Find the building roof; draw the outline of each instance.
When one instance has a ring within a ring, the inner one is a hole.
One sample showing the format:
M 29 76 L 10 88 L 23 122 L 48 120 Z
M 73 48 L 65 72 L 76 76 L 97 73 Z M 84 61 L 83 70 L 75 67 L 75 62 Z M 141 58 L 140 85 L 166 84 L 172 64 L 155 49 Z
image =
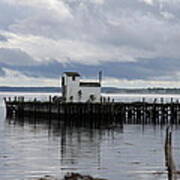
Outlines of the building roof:
M 63 72 L 68 76 L 80 76 L 80 74 L 76 72 Z
M 96 82 L 80 82 L 80 86 L 83 87 L 100 87 L 101 86 L 100 83 Z

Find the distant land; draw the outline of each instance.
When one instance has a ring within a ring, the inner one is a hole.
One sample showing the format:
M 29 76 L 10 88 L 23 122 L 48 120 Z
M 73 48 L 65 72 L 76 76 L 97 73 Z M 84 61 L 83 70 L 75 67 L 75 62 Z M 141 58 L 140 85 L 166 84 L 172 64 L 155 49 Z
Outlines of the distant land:
M 172 88 L 150 88 L 132 89 L 121 88 L 109 87 L 102 87 L 102 93 L 118 93 L 139 94 L 180 94 L 180 89 Z M 56 93 L 61 92 L 61 88 L 59 87 L 14 87 L 0 86 L 0 92 L 34 92 L 51 93 Z

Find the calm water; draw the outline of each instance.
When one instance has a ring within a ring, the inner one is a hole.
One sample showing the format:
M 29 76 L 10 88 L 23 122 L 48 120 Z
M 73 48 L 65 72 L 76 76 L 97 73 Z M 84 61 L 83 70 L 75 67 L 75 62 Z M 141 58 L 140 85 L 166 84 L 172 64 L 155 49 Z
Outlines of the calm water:
M 94 129 L 86 127 L 68 127 L 61 124 L 57 124 L 55 121 L 51 123 L 44 121 L 39 122 L 35 125 L 31 119 L 24 121 L 7 120 L 5 117 L 5 111 L 2 99 L 5 96 L 24 95 L 20 94 L 1 93 L 0 96 L 0 179 L 5 180 L 16 180 L 31 179 L 34 177 L 41 177 L 45 175 L 52 175 L 56 177 L 61 177 L 67 172 L 79 172 L 83 174 L 89 174 L 98 177 L 103 177 L 112 180 L 138 180 L 142 179 L 151 180 L 157 179 L 158 180 L 167 179 L 166 169 L 164 164 L 164 153 L 163 148 L 165 132 L 165 127 L 146 125 L 124 125 L 123 129 L 119 127 L 113 127 L 97 129 Z M 180 127 L 173 127 L 173 134 L 174 156 L 175 156 L 177 169 L 180 169 Z M 142 99 L 142 96 L 134 95 L 114 95 L 113 98 L 126 101 Z M 30 94 L 25 93 L 26 98 L 31 99 L 34 97 L 45 100 L 48 94 Z M 167 95 L 155 95 L 159 97 L 165 96 L 167 102 L 173 96 Z M 148 101 L 152 100 L 154 95 L 147 95 Z M 174 96 L 174 98 L 180 99 L 180 96 Z

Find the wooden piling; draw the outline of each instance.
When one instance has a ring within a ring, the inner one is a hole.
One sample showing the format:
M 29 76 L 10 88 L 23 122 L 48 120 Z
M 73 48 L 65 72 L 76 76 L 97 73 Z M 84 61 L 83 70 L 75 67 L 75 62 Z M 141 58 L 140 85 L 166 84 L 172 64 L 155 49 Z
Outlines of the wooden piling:
M 166 131 L 165 140 L 165 144 L 164 148 L 165 154 L 165 164 L 167 168 L 168 174 L 168 180 L 175 180 L 177 179 L 176 174 L 176 168 L 175 163 L 173 159 L 172 148 L 172 133 L 169 129 L 169 127 L 167 127 Z
M 109 122 L 113 120 L 118 121 L 122 123 L 137 124 L 145 124 L 149 123 L 158 124 L 180 124 L 180 106 L 178 101 L 174 102 L 172 98 L 170 103 L 164 101 L 161 97 L 160 102 L 156 99 L 151 103 L 145 101 L 144 97 L 142 101 L 129 103 L 130 102 L 109 102 L 111 101 L 96 103 L 76 103 L 54 102 L 51 96 L 49 96 L 49 100 L 45 102 L 37 101 L 35 98 L 34 101 L 24 101 L 24 98 L 15 98 L 13 102 L 10 98 L 5 98 L 4 101 L 6 105 L 7 114 L 9 115 L 16 114 L 22 117 L 25 115 L 32 116 L 43 116 L 51 118 L 51 117 L 55 117 L 60 120 L 65 118 L 69 121 L 75 119 L 79 120 L 84 119 L 91 120 L 89 119 L 97 120 L 101 120 L 104 122 Z

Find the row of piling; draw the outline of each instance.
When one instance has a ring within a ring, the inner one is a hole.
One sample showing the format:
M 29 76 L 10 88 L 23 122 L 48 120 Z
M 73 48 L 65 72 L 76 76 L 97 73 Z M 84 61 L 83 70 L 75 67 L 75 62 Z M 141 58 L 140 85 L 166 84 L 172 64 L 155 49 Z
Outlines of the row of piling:
M 171 102 L 165 103 L 162 99 L 160 103 L 155 99 L 152 103 L 146 102 L 144 98 L 142 102 L 112 102 L 90 103 L 73 103 L 57 102 L 52 100 L 52 98 L 45 102 L 37 101 L 36 97 L 33 101 L 25 101 L 24 97 L 20 97 L 13 100 L 5 98 L 4 99 L 6 107 L 7 116 L 16 116 L 20 117 L 27 116 L 31 117 L 31 116 L 35 117 L 42 116 L 52 118 L 73 120 L 78 119 L 93 119 L 95 120 L 100 119 L 104 121 L 118 121 L 122 123 L 135 124 L 147 124 L 151 123 L 156 124 L 180 124 L 180 104 L 178 100 L 174 102 L 171 98 Z

